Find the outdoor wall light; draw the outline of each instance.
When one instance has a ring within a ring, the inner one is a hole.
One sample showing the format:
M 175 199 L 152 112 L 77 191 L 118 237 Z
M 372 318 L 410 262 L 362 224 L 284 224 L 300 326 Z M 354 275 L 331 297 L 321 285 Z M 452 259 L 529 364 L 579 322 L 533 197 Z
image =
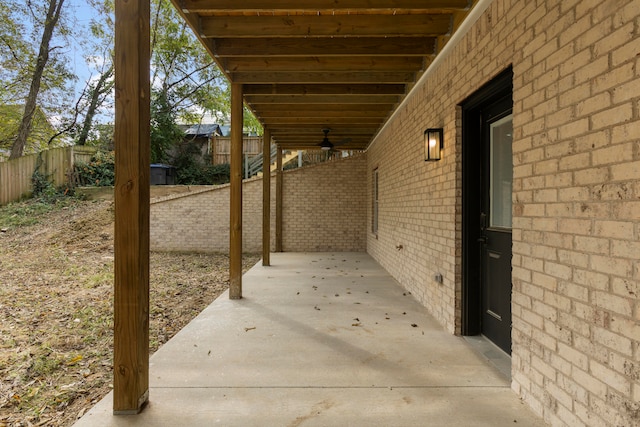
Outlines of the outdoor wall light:
M 441 159 L 441 151 L 443 147 L 443 128 L 431 128 L 424 131 L 424 137 L 425 161 L 437 161 Z

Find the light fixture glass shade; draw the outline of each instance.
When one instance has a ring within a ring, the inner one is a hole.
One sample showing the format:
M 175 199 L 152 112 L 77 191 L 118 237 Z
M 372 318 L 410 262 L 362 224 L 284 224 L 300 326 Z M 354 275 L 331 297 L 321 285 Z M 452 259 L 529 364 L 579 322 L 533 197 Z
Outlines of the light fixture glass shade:
M 441 159 L 441 151 L 443 147 L 443 128 L 431 128 L 424 131 L 424 137 L 425 161 L 436 161 Z
M 326 136 L 325 137 L 321 143 L 320 146 L 321 150 L 327 151 L 332 149 L 333 147 L 333 145 Z

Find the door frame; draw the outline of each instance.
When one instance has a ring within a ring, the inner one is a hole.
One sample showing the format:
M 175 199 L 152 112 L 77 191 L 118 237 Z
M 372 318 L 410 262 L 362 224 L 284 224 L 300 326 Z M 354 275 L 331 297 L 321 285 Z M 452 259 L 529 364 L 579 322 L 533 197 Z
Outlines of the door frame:
M 462 289 L 461 312 L 461 335 L 479 335 L 482 330 L 482 289 L 478 284 L 482 282 L 480 234 L 479 218 L 481 210 L 482 184 L 478 178 L 481 172 L 481 146 L 478 142 L 479 136 L 477 132 L 481 118 L 481 109 L 486 105 L 496 101 L 505 96 L 513 93 L 513 70 L 510 66 L 475 92 L 460 104 L 462 112 Z

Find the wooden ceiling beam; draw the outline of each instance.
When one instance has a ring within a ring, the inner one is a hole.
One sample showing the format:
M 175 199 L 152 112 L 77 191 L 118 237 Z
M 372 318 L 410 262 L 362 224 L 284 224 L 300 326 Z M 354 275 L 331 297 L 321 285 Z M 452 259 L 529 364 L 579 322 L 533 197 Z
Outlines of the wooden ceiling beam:
M 314 125 L 302 124 L 285 124 L 281 125 L 275 125 L 269 128 L 272 134 L 273 135 L 290 134 L 314 134 L 321 133 L 323 128 L 328 127 L 326 126 L 318 127 Z M 378 127 L 369 125 L 365 126 L 360 126 L 344 125 L 346 126 L 329 127 L 331 133 L 350 134 L 361 134 L 363 135 L 375 133 L 378 129 Z
M 272 0 L 179 0 L 177 1 L 184 13 L 213 11 L 226 13 L 239 11 L 248 12 L 285 11 L 291 10 L 298 11 L 344 10 L 348 11 L 358 9 L 372 10 L 379 9 L 392 9 L 423 10 L 441 9 L 445 10 L 460 9 L 467 9 L 471 2 L 467 0 L 303 0 L 280 0 L 276 2 Z
M 270 127 L 277 125 L 287 124 L 304 124 L 308 126 L 313 126 L 318 128 L 329 127 L 333 127 L 336 125 L 381 125 L 384 119 L 372 117 L 362 118 L 332 117 L 323 118 L 295 117 L 289 117 L 285 118 L 279 117 L 277 118 L 267 118 L 263 119 L 263 125 Z
M 330 15 L 242 16 L 203 16 L 200 20 L 199 31 L 202 38 L 259 37 L 344 37 L 348 36 L 367 37 L 379 37 L 383 36 L 394 37 L 404 36 L 409 37 L 439 36 L 449 32 L 451 25 L 451 16 L 446 14 L 426 15 Z
M 375 94 L 373 95 L 289 95 L 245 96 L 245 102 L 258 108 L 261 105 L 266 104 L 274 107 L 279 104 L 286 104 L 290 107 L 301 104 L 315 105 L 328 104 L 332 105 L 341 104 L 379 104 L 394 105 L 400 101 L 399 95 L 379 95 Z
M 387 56 L 422 56 L 435 54 L 436 37 L 372 37 L 346 38 L 342 37 L 326 38 L 273 38 L 223 38 L 210 40 L 210 49 L 216 57 L 222 58 L 242 56 L 255 56 L 259 57 L 280 56 L 364 56 L 370 55 Z
M 292 84 L 334 84 L 338 83 L 343 84 L 381 84 L 385 83 L 392 84 L 403 84 L 413 82 L 416 73 L 410 72 L 378 72 L 372 71 L 370 72 L 285 72 L 281 73 L 273 72 L 242 72 L 230 73 L 230 77 L 233 83 L 252 84 L 287 83 Z
M 268 120 L 272 118 L 280 118 L 284 119 L 291 118 L 306 118 L 309 120 L 313 120 L 317 118 L 361 118 L 370 119 L 368 118 L 382 119 L 386 117 L 390 114 L 389 110 L 378 111 L 374 110 L 345 110 L 338 107 L 334 110 L 291 110 L 287 111 L 283 110 L 280 111 L 268 110 L 256 112 L 258 116 L 265 120 Z
M 268 104 L 252 105 L 259 114 L 264 110 L 276 112 L 289 111 L 315 113 L 326 111 L 353 111 L 376 112 L 389 112 L 393 105 L 383 104 L 342 104 L 338 103 L 330 104 Z
M 313 96 L 336 95 L 368 95 L 372 94 L 381 95 L 405 95 L 405 83 L 383 84 L 338 84 L 334 83 L 322 84 L 288 84 L 268 82 L 261 84 L 244 84 L 244 96 L 256 96 L 254 97 L 267 96 L 300 95 Z
M 261 123 L 268 127 L 276 141 L 288 148 L 302 147 L 317 148 L 323 137 L 322 128 L 331 128 L 330 139 L 333 143 L 349 138 L 349 145 L 339 147 L 347 149 L 364 149 L 426 68 L 476 0 L 177 0 L 173 0 L 230 82 L 242 84 L 246 103 Z
M 324 136 L 320 129 L 314 133 L 296 134 L 279 134 L 273 137 L 282 141 L 286 141 L 295 139 L 300 140 L 310 140 L 321 141 Z M 330 139 L 342 140 L 347 138 L 351 138 L 356 141 L 361 141 L 369 140 L 373 137 L 374 133 L 363 135 L 337 134 L 330 134 Z
M 243 72 L 298 72 L 311 70 L 315 72 L 338 72 L 347 71 L 355 74 L 361 70 L 373 70 L 377 72 L 396 71 L 406 71 L 413 72 L 423 69 L 424 61 L 423 57 L 414 57 L 354 56 L 352 57 L 275 57 L 261 58 L 253 57 L 231 58 L 221 59 L 220 66 L 226 73 Z
M 303 150 L 307 151 L 312 150 L 316 150 L 321 151 L 320 142 L 300 141 L 296 141 L 282 142 L 275 140 L 275 143 L 283 149 L 286 150 Z M 360 151 L 365 150 L 370 141 L 365 142 L 353 143 L 346 143 L 336 144 L 333 150 L 343 151 L 341 150 L 352 151 Z
M 324 137 L 322 133 L 318 135 L 306 135 L 284 136 L 279 136 L 275 139 L 279 142 L 300 142 L 304 141 L 306 142 L 318 144 L 322 141 Z M 356 144 L 366 143 L 371 140 L 371 136 L 363 137 L 356 137 L 350 136 L 344 137 L 340 135 L 329 135 L 329 140 L 333 142 L 336 141 L 343 141 L 347 140 L 351 143 Z

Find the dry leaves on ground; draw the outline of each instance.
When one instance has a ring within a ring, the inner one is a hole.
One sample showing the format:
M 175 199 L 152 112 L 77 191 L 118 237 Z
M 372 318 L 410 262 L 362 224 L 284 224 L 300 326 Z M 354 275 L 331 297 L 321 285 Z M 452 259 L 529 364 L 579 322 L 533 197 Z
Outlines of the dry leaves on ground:
M 0 247 L 0 426 L 27 426 L 31 425 L 68 426 L 110 390 L 112 378 L 113 274 L 113 205 L 109 202 L 75 202 L 47 214 L 35 225 L 7 227 L 0 223 Z M 185 254 L 151 253 L 150 352 L 154 351 L 183 327 L 228 287 L 228 258 L 226 254 Z M 244 261 L 245 270 L 258 261 L 258 255 L 246 255 Z

